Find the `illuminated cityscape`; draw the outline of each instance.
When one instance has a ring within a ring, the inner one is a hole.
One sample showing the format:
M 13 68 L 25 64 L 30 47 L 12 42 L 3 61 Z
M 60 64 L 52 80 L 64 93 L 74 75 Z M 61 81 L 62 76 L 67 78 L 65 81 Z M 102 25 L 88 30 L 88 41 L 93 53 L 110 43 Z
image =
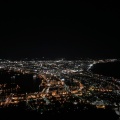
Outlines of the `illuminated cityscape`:
M 91 59 L 87 60 L 63 60 L 65 59 L 57 60 L 42 60 L 44 61 L 36 60 L 17 61 L 3 60 L 1 58 L 0 63 L 0 100 L 0 108 L 17 107 L 20 103 L 24 103 L 25 108 L 29 111 L 35 111 L 41 114 L 45 114 L 55 110 L 58 113 L 64 111 L 68 112 L 71 111 L 76 111 L 79 109 L 84 110 L 89 109 L 89 106 L 92 106 L 97 109 L 105 109 L 110 108 L 118 110 L 120 97 L 120 80 L 113 77 L 108 77 L 101 75 L 92 73 L 90 69 L 94 64 L 112 62 L 119 61 L 116 59 L 94 60 Z M 83 105 L 83 107 L 80 106 Z

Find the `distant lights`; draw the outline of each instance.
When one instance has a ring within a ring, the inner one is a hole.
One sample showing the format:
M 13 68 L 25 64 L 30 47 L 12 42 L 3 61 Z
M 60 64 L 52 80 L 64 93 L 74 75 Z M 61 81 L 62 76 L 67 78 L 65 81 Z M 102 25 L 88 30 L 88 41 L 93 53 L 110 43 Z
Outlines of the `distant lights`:
M 62 78 L 61 80 L 64 81 L 66 79 Z
M 78 103 L 76 101 L 72 104 L 77 105 Z

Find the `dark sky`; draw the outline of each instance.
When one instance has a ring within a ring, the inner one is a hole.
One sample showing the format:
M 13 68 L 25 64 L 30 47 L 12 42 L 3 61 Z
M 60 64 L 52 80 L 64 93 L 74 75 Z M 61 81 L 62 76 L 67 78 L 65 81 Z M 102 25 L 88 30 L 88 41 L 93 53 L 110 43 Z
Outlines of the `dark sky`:
M 120 57 L 119 50 L 120 28 L 120 11 L 119 4 L 110 1 L 106 3 L 95 3 L 87 2 L 62 4 L 58 3 L 29 3 L 31 4 L 25 3 L 17 3 L 5 2 L 0 4 L 0 58 L 23 58 L 25 57 L 32 58 L 36 57 L 41 59 L 44 55 L 45 58 L 59 58 L 63 57 L 70 58 L 79 58 L 83 57 L 88 58 L 86 57 L 95 58 L 116 58 Z

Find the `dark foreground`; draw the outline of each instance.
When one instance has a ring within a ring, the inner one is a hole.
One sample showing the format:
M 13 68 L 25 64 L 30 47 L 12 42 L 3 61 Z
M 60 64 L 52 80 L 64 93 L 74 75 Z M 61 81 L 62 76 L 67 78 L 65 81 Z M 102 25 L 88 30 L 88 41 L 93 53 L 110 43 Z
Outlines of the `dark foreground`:
M 107 119 L 108 120 L 118 120 L 118 116 L 116 115 L 114 111 L 110 110 L 102 109 L 93 109 L 82 111 L 70 112 L 68 113 L 64 111 L 63 113 L 59 113 L 59 114 L 54 111 L 50 113 L 42 114 L 38 113 L 34 111 L 28 111 L 24 109 L 20 108 L 16 108 L 18 107 L 14 108 L 0 108 L 0 114 L 1 118 L 6 119 L 14 120 L 19 119 L 28 119 L 26 120 L 32 119 L 47 120 L 67 120 L 71 118 L 72 119 L 78 119 L 89 120 L 91 119 L 96 120 L 100 119 L 101 120 Z

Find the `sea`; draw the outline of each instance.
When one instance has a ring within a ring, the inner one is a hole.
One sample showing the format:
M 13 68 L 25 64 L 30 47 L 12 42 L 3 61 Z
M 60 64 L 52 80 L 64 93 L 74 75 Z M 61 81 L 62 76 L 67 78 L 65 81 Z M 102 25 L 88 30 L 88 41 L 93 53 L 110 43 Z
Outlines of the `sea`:
M 94 67 L 91 67 L 91 71 L 96 74 L 105 75 L 103 76 L 113 77 L 117 79 L 120 79 L 120 61 L 116 61 L 114 62 L 100 63 L 98 63 L 92 66 Z

